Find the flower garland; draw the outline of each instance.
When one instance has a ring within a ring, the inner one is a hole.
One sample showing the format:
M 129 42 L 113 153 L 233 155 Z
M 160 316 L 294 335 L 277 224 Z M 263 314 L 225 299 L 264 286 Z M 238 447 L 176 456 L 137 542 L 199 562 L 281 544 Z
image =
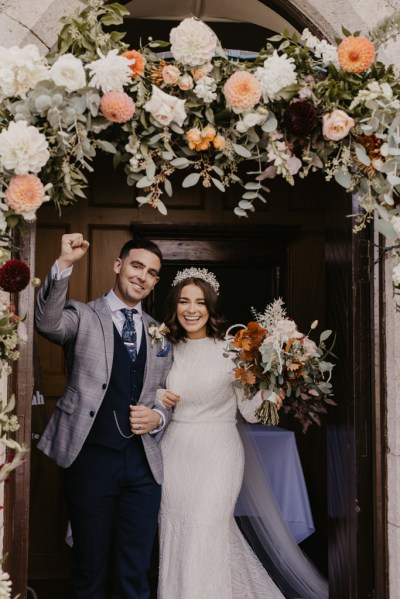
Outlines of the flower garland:
M 81 0 L 86 6 L 80 13 L 64 18 L 56 52 L 42 57 L 35 46 L 0 48 L 0 236 L 7 242 L 14 226 L 34 219 L 38 207 L 50 199 L 60 207 L 83 197 L 87 174 L 98 149 L 113 154 L 115 165 L 123 163 L 129 184 L 140 190 L 137 201 L 167 213 L 164 197 L 173 195 L 171 177 L 176 170 L 188 171 L 182 186 L 214 186 L 222 192 L 231 184 L 241 184 L 245 191 L 234 213 L 246 217 L 258 200 L 265 203 L 266 181 L 279 175 L 291 184 L 313 171 L 322 170 L 327 180 L 333 179 L 355 195 L 364 213 L 355 220 L 357 231 L 375 216 L 376 228 L 396 247 L 400 236 L 400 80 L 392 65 L 386 67 L 377 60 L 377 50 L 400 31 L 400 12 L 383 21 L 366 37 L 343 30 L 344 37 L 336 47 L 304 30 L 300 39 L 286 33 L 270 38 L 253 60 L 231 59 L 210 27 L 196 18 L 187 18 L 171 30 L 169 42 L 151 40 L 139 49 L 131 49 L 123 42 L 124 33 L 108 30 L 113 25 L 121 25 L 128 10 L 117 4 L 105 5 L 103 0 Z M 253 179 L 243 183 L 238 174 L 239 164 L 251 160 Z M 400 266 L 396 266 L 393 275 L 394 285 L 400 289 Z

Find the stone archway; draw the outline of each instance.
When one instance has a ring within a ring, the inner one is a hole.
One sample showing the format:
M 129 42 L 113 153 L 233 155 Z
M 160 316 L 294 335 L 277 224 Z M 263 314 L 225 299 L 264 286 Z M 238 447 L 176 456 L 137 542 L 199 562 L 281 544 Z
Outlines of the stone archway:
M 400 574 L 396 562 L 396 557 L 400 552 L 400 512 L 397 508 L 400 501 L 399 482 L 400 476 L 400 422 L 397 404 L 397 390 L 400 384 L 400 342 L 400 318 L 396 315 L 388 265 L 386 281 L 386 286 L 375 299 L 375 306 L 381 305 L 386 311 L 385 359 L 384 370 L 391 375 L 386 380 L 387 404 L 387 451 L 388 486 L 387 491 L 389 499 L 387 520 L 381 524 L 387 528 L 389 540 L 389 554 L 393 556 L 390 565 L 390 595 L 396 598 L 400 584 Z M 333 4 L 327 0 L 306 0 L 294 3 L 282 0 L 273 0 L 267 4 L 284 16 L 289 22 L 297 20 L 310 24 L 314 30 L 320 32 L 330 39 L 336 34 L 340 34 L 341 24 L 350 30 L 356 28 L 366 32 L 382 17 L 382 12 L 388 14 L 400 6 L 400 0 L 385 1 L 383 6 L 371 0 L 353 0 L 349 2 L 341 0 Z M 9 46 L 19 44 L 34 43 L 45 53 L 55 42 L 59 26 L 59 19 L 64 14 L 82 6 L 78 0 L 39 0 L 33 3 L 28 0 L 0 0 L 0 29 L 3 45 Z M 399 57 L 394 44 L 389 44 L 386 51 L 388 61 L 399 64 Z M 207 10 L 207 3 L 195 2 L 181 4 L 191 5 L 184 10 L 191 12 Z M 160 11 L 154 2 L 154 12 L 158 11 L 159 16 L 163 17 Z M 31 434 L 27 426 L 23 432 L 27 437 Z M 28 308 L 31 298 L 22 299 Z M 135 2 L 136 8 L 140 11 L 141 2 Z M 21 473 L 16 481 L 24 479 Z

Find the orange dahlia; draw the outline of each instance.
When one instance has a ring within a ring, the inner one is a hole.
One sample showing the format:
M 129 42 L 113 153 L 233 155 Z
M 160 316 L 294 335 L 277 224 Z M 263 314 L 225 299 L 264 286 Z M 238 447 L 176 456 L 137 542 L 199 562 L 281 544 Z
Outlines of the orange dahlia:
M 246 71 L 238 71 L 229 77 L 224 86 L 223 91 L 228 104 L 233 108 L 242 111 L 254 107 L 260 100 L 262 91 L 260 82 L 256 78 L 254 75 Z
M 11 178 L 9 185 L 5 194 L 5 201 L 7 205 L 17 213 L 22 214 L 36 211 L 46 199 L 43 184 L 37 176 L 32 174 L 28 174 L 24 175 L 18 175 Z
M 112 122 L 121 123 L 125 123 L 133 117 L 136 109 L 134 102 L 125 92 L 120 92 L 112 90 L 103 95 L 100 101 L 100 109 L 105 118 Z
M 375 58 L 375 49 L 373 43 L 365 37 L 356 37 L 350 36 L 341 41 L 338 50 L 338 61 L 343 70 L 350 72 L 359 73 L 369 69 Z
M 128 59 L 133 59 L 135 62 L 129 65 L 132 72 L 132 77 L 138 77 L 144 73 L 144 69 L 146 62 L 146 58 L 139 52 L 135 50 L 130 50 L 122 53 L 122 57 L 123 56 Z

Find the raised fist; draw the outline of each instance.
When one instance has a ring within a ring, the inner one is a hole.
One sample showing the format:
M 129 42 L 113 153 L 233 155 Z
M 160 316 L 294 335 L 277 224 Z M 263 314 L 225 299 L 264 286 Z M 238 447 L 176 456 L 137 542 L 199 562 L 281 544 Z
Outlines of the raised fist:
M 69 267 L 79 260 L 85 255 L 90 244 L 88 241 L 84 240 L 83 235 L 79 233 L 74 233 L 70 234 L 63 234 L 61 242 L 61 251 L 60 256 L 57 261 L 60 272 L 61 271 Z

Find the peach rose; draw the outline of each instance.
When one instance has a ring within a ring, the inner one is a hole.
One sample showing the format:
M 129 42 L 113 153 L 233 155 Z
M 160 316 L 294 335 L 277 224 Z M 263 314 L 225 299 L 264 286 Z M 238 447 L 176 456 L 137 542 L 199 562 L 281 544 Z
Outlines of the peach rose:
M 222 136 L 218 134 L 219 135 L 216 135 L 212 141 L 214 147 L 217 151 L 221 150 L 225 147 L 226 143 L 226 139 Z
M 163 68 L 161 72 L 162 76 L 164 82 L 170 85 L 176 85 L 180 77 L 180 72 L 178 68 L 172 65 L 168 65 L 164 67 Z
M 178 82 L 178 84 L 179 88 L 183 91 L 188 91 L 192 89 L 194 84 L 193 85 L 193 80 L 191 76 L 186 74 L 187 75 L 182 76 Z
M 347 136 L 351 128 L 355 126 L 355 121 L 343 111 L 339 109 L 337 109 L 328 114 L 323 115 L 323 134 L 326 139 L 333 141 L 338 141 Z
M 192 128 L 187 132 L 186 136 L 188 143 L 190 149 L 195 149 L 201 142 L 201 133 L 200 129 L 196 128 Z

